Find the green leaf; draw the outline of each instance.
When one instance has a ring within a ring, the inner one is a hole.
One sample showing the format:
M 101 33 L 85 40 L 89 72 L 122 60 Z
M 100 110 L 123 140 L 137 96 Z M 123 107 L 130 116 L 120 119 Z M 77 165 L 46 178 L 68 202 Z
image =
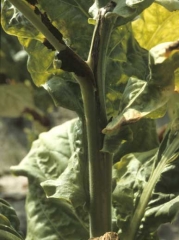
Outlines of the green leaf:
M 166 8 L 170 11 L 172 11 L 179 10 L 179 4 L 178 0 L 171 0 L 173 1 L 169 0 L 155 0 L 155 2 L 161 5 Z
M 127 141 L 132 141 L 133 139 L 133 135 L 131 129 L 127 126 L 128 127 L 124 127 L 119 131 L 118 131 L 113 134 L 109 135 L 105 135 L 104 140 L 103 147 L 101 151 L 110 153 L 112 154 L 119 150 L 119 146 L 123 143 Z
M 148 50 L 160 43 L 165 42 L 174 41 L 178 39 L 178 33 L 179 29 L 178 20 L 179 16 L 179 12 L 178 10 L 173 12 L 168 11 L 168 10 L 161 6 L 155 3 L 148 7 L 150 8 L 145 9 L 139 18 L 133 22 L 132 23 L 133 32 L 136 39 L 142 47 L 148 49 Z
M 7 33 L 13 35 L 24 38 L 37 39 L 41 41 L 43 40 L 44 36 L 25 18 L 9 1 L 5 0 L 3 4 L 1 19 L 2 26 Z
M 23 175 L 28 177 L 29 181 L 29 193 L 27 197 L 26 208 L 27 213 L 28 229 L 27 240 L 31 240 L 35 238 L 47 240 L 64 240 L 79 240 L 88 239 L 88 228 L 87 213 L 84 207 L 87 201 L 86 194 L 88 187 L 86 171 L 88 167 L 84 157 L 85 147 L 81 145 L 81 131 L 79 127 L 79 120 L 75 119 L 51 130 L 49 132 L 40 134 L 39 139 L 34 142 L 32 148 L 29 153 L 18 166 L 12 168 L 13 173 L 17 175 Z M 49 196 L 49 198 L 47 198 L 40 184 L 42 185 Z M 60 186 L 63 182 L 64 186 Z
M 154 1 L 155 0 L 126 0 L 115 0 L 116 5 L 113 11 L 106 14 L 106 17 L 111 17 L 118 16 L 117 24 L 116 25 L 120 26 L 127 23 L 132 20 L 141 13 L 144 9 L 149 7 Z
M 135 153 L 124 156 L 121 161 L 114 165 L 114 176 L 116 180 L 116 188 L 113 193 L 114 195 L 115 205 L 117 213 L 118 225 L 122 230 L 121 235 L 124 239 L 133 239 L 135 235 L 137 239 L 153 239 L 148 237 L 156 231 L 159 225 L 167 221 L 171 221 L 175 216 L 179 201 L 178 178 L 179 174 L 179 151 L 178 118 L 176 118 L 168 130 L 157 152 L 156 153 L 157 148 L 146 153 Z M 120 202 L 128 202 L 130 205 L 130 209 L 126 203 L 126 208 L 120 208 Z M 177 176 L 176 178 L 172 178 L 171 176 Z M 123 199 L 119 202 L 117 199 Z
M 147 152 L 137 153 L 133 153 L 126 155 L 118 162 L 113 166 L 113 178 L 116 182 L 116 186 L 113 192 L 113 206 L 116 211 L 118 229 L 122 229 L 122 233 L 125 233 L 132 215 L 135 208 L 136 201 L 138 194 L 140 194 L 150 175 L 151 170 L 153 161 L 149 161 L 156 153 L 157 149 L 154 149 Z M 142 167 L 146 165 L 146 168 Z
M 179 51 L 174 49 L 175 43 L 177 47 L 178 41 L 172 43 L 168 43 L 160 44 L 150 50 L 149 54 L 150 66 L 150 72 L 149 81 L 147 82 L 134 78 L 130 78 L 127 85 L 122 97 L 119 115 L 112 120 L 102 132 L 106 134 L 113 133 L 116 129 L 120 129 L 124 125 L 137 121 L 143 117 L 156 118 L 162 117 L 165 114 L 167 107 L 166 105 L 174 92 L 174 83 L 175 71 L 179 66 Z M 173 45 L 174 51 L 168 51 Z
M 53 68 L 53 61 L 55 56 L 53 51 L 46 48 L 43 44 L 44 36 L 35 29 L 32 24 L 27 21 L 24 16 L 20 13 L 7 1 L 4 2 L 2 17 L 2 24 L 5 30 L 10 34 L 16 35 L 19 38 L 20 42 L 28 53 L 29 57 L 28 65 L 28 69 L 36 85 L 39 86 L 43 84 L 50 79 L 55 75 L 57 75 L 63 78 L 64 71 L 57 69 Z M 87 60 L 87 55 L 89 50 L 93 27 L 90 25 L 88 25 L 87 18 L 89 17 L 88 13 L 88 9 L 92 1 L 81 1 L 76 2 L 75 0 L 67 1 L 59 1 L 57 0 L 49 1 L 44 0 L 40 2 L 40 10 L 45 11 L 49 17 L 55 27 L 63 34 L 63 38 L 67 45 L 69 46 L 82 57 Z M 80 26 L 77 31 L 76 26 Z M 69 74 L 69 79 L 72 78 Z M 33 13 L 33 7 L 32 10 Z
M 148 55 L 147 51 L 141 48 L 138 44 L 134 38 L 132 33 L 131 24 L 127 24 L 123 26 L 115 28 L 112 34 L 109 48 L 107 58 L 108 56 L 108 60 L 106 75 L 106 101 L 107 113 L 109 118 L 114 117 L 118 114 L 120 104 L 123 93 L 130 76 L 135 76 L 140 79 L 145 79 L 149 73 L 148 64 Z
M 15 211 L 11 206 L 9 203 L 2 199 L 0 199 L 0 239 L 7 240 L 21 240 L 23 239 L 19 232 L 19 227 L 20 223 Z
M 4 85 L 0 85 L 0 116 L 3 117 L 18 117 L 22 115 L 24 110 L 27 108 L 34 109 L 36 109 L 36 111 L 42 113 L 35 107 L 34 103 L 33 96 L 30 90 L 26 86 L 22 84 L 8 85 L 2 84 Z
M 81 116 L 83 113 L 83 109 L 81 93 L 79 85 L 77 83 L 70 81 L 69 81 L 66 79 L 61 78 L 57 77 L 53 77 L 46 83 L 43 86 L 49 93 L 53 99 L 56 105 L 59 106 L 75 111 Z
M 114 155 L 113 159 L 114 162 L 118 162 L 123 156 L 129 153 L 138 152 L 145 152 L 155 148 L 159 146 L 158 138 L 156 130 L 156 125 L 154 120 L 150 119 L 146 119 L 144 118 L 134 123 L 129 126 L 125 126 L 125 127 L 129 127 L 131 134 L 132 139 L 123 142 L 119 145 L 117 150 Z M 106 134 L 105 138 L 110 135 Z
M 179 92 L 179 69 L 175 71 L 175 91 L 178 92 Z

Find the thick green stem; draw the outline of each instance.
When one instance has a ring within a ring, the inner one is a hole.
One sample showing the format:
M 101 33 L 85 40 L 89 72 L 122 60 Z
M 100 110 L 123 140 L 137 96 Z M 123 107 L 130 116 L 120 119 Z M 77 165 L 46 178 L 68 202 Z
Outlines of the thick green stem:
M 94 80 L 96 84 L 96 92 L 93 93 L 94 102 L 91 100 L 89 104 L 89 98 L 84 99 L 84 107 L 90 104 L 89 108 L 93 106 L 90 105 L 94 103 L 94 107 L 93 111 L 85 112 L 87 119 L 88 142 L 89 146 L 89 173 L 90 195 L 90 237 L 98 237 L 112 230 L 111 207 L 111 199 L 112 191 L 111 187 L 112 177 L 112 157 L 110 154 L 101 152 L 104 137 L 101 133 L 102 129 L 106 126 L 107 122 L 106 108 L 105 99 L 105 88 L 106 66 L 106 61 L 108 48 L 112 30 L 114 25 L 115 20 L 113 21 L 105 19 L 106 8 L 99 10 L 99 13 L 93 36 L 91 47 L 88 59 L 88 63 L 92 70 L 94 75 Z M 90 119 L 95 117 L 93 124 L 88 120 L 88 115 Z M 82 89 L 82 93 L 86 94 L 85 93 L 85 89 Z
M 111 35 L 116 19 L 108 20 L 110 19 L 105 19 L 105 13 L 106 13 L 105 9 L 101 10 L 100 10 L 98 15 L 97 22 L 95 27 L 90 50 L 87 62 L 93 71 L 95 80 L 97 87 L 97 94 L 98 100 L 100 107 L 99 106 L 100 113 L 101 127 L 103 128 L 106 126 L 107 120 L 106 110 L 105 89 L 106 67 L 107 59 L 107 53 L 109 45 Z
M 83 99 L 85 116 L 87 133 L 88 145 L 89 170 L 90 198 L 90 237 L 95 237 L 103 235 L 106 232 L 111 231 L 111 183 L 112 157 L 108 153 L 104 153 L 100 152 L 102 139 L 101 134 L 101 130 L 99 124 L 99 118 L 95 90 L 94 86 L 91 83 L 91 81 L 83 81 L 85 80 L 77 76 L 77 81 L 79 82 L 81 89 Z

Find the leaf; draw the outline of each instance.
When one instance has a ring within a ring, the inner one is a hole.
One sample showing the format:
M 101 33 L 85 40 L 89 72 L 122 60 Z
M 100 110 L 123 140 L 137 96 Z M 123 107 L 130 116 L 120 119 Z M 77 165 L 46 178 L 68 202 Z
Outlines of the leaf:
M 122 97 L 121 106 L 121 113 L 111 121 L 103 131 L 104 135 L 105 134 L 113 133 L 116 129 L 120 129 L 124 125 L 137 121 L 143 117 L 147 117 L 154 118 L 162 117 L 166 111 L 166 105 L 174 92 L 174 72 L 179 66 L 179 51 L 174 48 L 173 52 L 163 56 L 163 53 L 166 53 L 170 47 L 178 44 L 178 40 L 177 42 L 171 43 L 159 44 L 159 45 L 151 49 L 149 53 L 150 61 L 150 72 L 149 81 L 147 82 L 133 78 L 130 78 L 127 85 Z
M 0 239 L 7 240 L 21 240 L 23 239 L 19 232 L 19 227 L 20 223 L 15 211 L 11 206 L 9 203 L 2 199 L 0 199 Z
M 105 14 L 106 18 L 117 17 L 118 17 L 118 19 L 116 25 L 119 26 L 123 25 L 129 22 L 135 18 L 138 15 L 146 8 L 150 6 L 150 5 L 154 0 L 147 1 L 145 0 L 122 0 L 116 0 L 109 3 L 106 6 L 102 6 L 107 9 L 107 13 Z M 89 10 L 90 14 L 92 15 L 94 19 L 96 19 L 99 8 L 98 3 L 97 5 L 96 0 Z
M 109 118 L 114 117 L 118 114 L 120 104 L 123 93 L 130 76 L 136 76 L 141 79 L 145 79 L 149 73 L 148 64 L 148 55 L 147 51 L 141 48 L 136 41 L 133 36 L 130 23 L 123 26 L 115 28 L 112 34 L 108 54 L 108 61 L 106 75 L 106 101 L 107 113 Z
M 107 13 L 106 16 L 107 17 L 111 17 L 118 16 L 118 19 L 116 25 L 120 26 L 127 23 L 132 20 L 141 13 L 144 9 L 149 7 L 154 1 L 152 0 L 130 0 L 124 1 L 126 0 L 119 1 L 121 0 L 119 0 L 113 1 L 117 4 L 116 5 L 112 12 Z
M 18 166 L 12 168 L 13 173 L 17 175 L 23 175 L 28 177 L 29 181 L 29 193 L 27 197 L 26 207 L 28 224 L 28 232 L 26 240 L 31 240 L 35 238 L 47 240 L 64 240 L 73 240 L 86 239 L 88 238 L 87 213 L 84 207 L 86 203 L 87 180 L 86 177 L 87 164 L 84 157 L 84 150 L 81 144 L 81 132 L 79 129 L 79 121 L 75 119 L 65 123 L 63 125 L 54 128 L 48 132 L 40 134 L 39 139 L 34 142 L 32 148 L 29 153 Z M 50 196 L 46 198 L 45 194 L 40 184 L 41 184 Z M 53 194 L 55 194 L 55 198 L 51 199 Z M 65 185 L 61 187 L 60 182 Z M 79 165 L 81 170 L 79 175 Z M 79 197 L 83 195 L 83 199 Z M 80 159 L 76 156 L 80 156 Z M 81 174 L 82 171 L 84 175 Z
M 88 240 L 119 240 L 117 233 L 113 232 L 108 232 L 104 234 L 104 235 L 100 237 L 91 238 Z
M 154 149 L 145 153 L 135 153 L 124 156 L 121 161 L 114 165 L 114 176 L 116 180 L 116 187 L 113 193 L 114 199 L 114 206 L 116 209 L 118 227 L 122 229 L 121 236 L 124 239 L 133 239 L 136 234 L 136 239 L 154 239 L 149 237 L 149 236 L 155 232 L 160 224 L 165 222 L 170 221 L 174 218 L 179 204 L 178 177 L 174 179 L 170 176 L 179 176 L 178 172 L 179 170 L 179 151 L 178 118 L 176 118 L 168 130 L 158 150 Z M 125 201 L 126 205 L 123 205 Z M 122 204 L 122 209 L 120 204 Z
M 10 34 L 14 34 L 19 38 L 20 42 L 28 53 L 29 54 L 28 69 L 36 85 L 39 86 L 43 84 L 50 79 L 55 75 L 57 75 L 63 78 L 64 71 L 57 69 L 53 68 L 53 62 L 55 55 L 53 51 L 46 48 L 43 44 L 44 36 L 37 31 L 11 4 L 7 1 L 4 2 L 2 17 L 2 24 L 5 30 Z M 85 59 L 87 58 L 88 50 L 90 46 L 90 39 L 92 35 L 93 26 L 88 25 L 87 18 L 89 17 L 88 12 L 88 7 L 91 3 L 91 1 L 85 2 L 84 1 L 76 2 L 75 0 L 67 1 L 59 1 L 57 0 L 49 1 L 44 0 L 40 2 L 40 9 L 46 12 L 55 27 L 61 32 L 66 43 L 70 47 Z M 76 30 L 76 26 L 80 26 L 77 32 Z M 72 78 L 69 74 L 69 79 Z
M 160 43 L 165 42 L 169 42 L 177 40 L 178 38 L 179 24 L 178 26 L 179 11 L 170 12 L 162 6 L 159 5 L 155 3 L 153 3 L 150 7 L 144 10 L 140 17 L 136 20 L 132 22 L 132 26 L 135 38 L 143 48 L 148 49 L 148 50 Z
M 151 150 L 159 146 L 158 138 L 156 130 L 156 125 L 154 120 L 150 119 L 145 119 L 146 118 L 139 120 L 139 121 L 127 126 L 130 130 L 132 139 L 127 139 L 128 141 L 123 142 L 119 145 L 117 150 L 114 155 L 113 159 L 114 163 L 118 162 L 123 156 L 129 153 L 138 152 L 145 152 Z M 106 134 L 105 137 L 106 137 L 111 135 Z
M 155 0 L 155 2 L 161 5 L 166 8 L 170 11 L 172 11 L 179 10 L 179 1 L 177 0 L 171 0 L 173 1 L 169 0 Z
M 127 126 L 122 128 L 121 131 L 118 131 L 113 134 L 109 135 L 105 135 L 104 140 L 103 147 L 101 151 L 110 153 L 112 154 L 119 150 L 119 146 L 125 142 L 128 141 L 132 141 L 133 139 L 133 135 L 131 129 Z
M 155 155 L 157 149 L 154 149 L 147 152 L 137 153 L 133 153 L 125 155 L 122 159 L 113 166 L 113 178 L 116 182 L 116 186 L 113 192 L 113 207 L 115 208 L 117 217 L 117 224 L 120 230 L 121 228 L 124 233 L 126 229 L 132 216 L 133 212 L 135 208 L 136 200 L 137 197 L 141 192 L 150 174 L 152 165 L 149 160 Z M 146 168 L 142 170 L 142 166 L 146 164 Z
M 81 93 L 79 85 L 76 83 L 62 78 L 58 79 L 60 78 L 53 76 L 55 77 L 51 78 L 47 83 L 46 82 L 43 86 L 49 93 L 53 99 L 56 105 L 59 106 L 75 111 L 81 116 L 83 113 L 83 107 Z
M 33 96 L 30 90 L 26 86 L 22 84 L 8 85 L 3 84 L 3 85 L 0 86 L 0 116 L 3 117 L 18 117 L 23 114 L 23 112 L 26 108 L 35 109 L 36 109 L 37 112 L 41 112 L 35 107 L 34 103 Z

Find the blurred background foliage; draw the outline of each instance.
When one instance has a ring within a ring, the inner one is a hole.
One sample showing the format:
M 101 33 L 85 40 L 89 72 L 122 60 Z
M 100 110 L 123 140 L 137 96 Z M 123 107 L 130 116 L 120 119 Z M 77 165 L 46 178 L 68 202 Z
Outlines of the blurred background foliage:
M 51 128 L 75 116 L 74 112 L 55 106 L 47 91 L 41 87 L 40 88 L 36 87 L 31 79 L 31 77 L 27 70 L 27 54 L 23 49 L 16 37 L 6 34 L 2 28 L 0 28 L 1 33 L 0 64 L 0 129 L 1 133 L 0 138 L 0 150 L 1 154 L 0 159 L 0 176 L 1 176 L 9 172 L 9 167 L 18 163 L 27 153 L 30 148 L 31 144 L 38 136 L 42 132 L 47 131 Z

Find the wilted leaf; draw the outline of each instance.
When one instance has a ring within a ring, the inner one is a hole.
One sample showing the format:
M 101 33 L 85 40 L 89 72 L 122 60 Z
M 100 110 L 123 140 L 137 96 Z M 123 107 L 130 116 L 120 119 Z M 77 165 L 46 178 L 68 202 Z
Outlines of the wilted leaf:
M 19 231 L 19 227 L 20 223 L 15 211 L 10 205 L 9 203 L 2 199 L 0 199 L 0 239 L 7 240 L 21 240 L 24 238 L 20 235 Z
M 179 51 L 177 50 L 178 46 L 178 41 L 172 43 L 160 44 L 149 51 L 150 67 L 150 72 L 149 81 L 147 82 L 133 78 L 130 78 L 127 85 L 122 97 L 119 115 L 112 120 L 102 132 L 106 134 L 113 133 L 116 129 L 120 129 L 123 125 L 137 121 L 143 117 L 156 118 L 162 117 L 165 114 L 167 107 L 166 105 L 174 92 L 174 84 L 175 71 L 179 66 Z M 169 51 L 170 46 L 176 46 L 176 50 L 172 49 L 174 51 Z M 166 54 L 168 50 L 170 54 Z
M 174 41 L 178 39 L 179 26 L 178 22 L 179 16 L 179 12 L 178 10 L 173 12 L 171 12 L 166 9 L 158 4 L 154 3 L 149 7 L 150 8 L 145 9 L 139 18 L 133 22 L 132 21 L 132 26 L 134 34 L 135 37 L 141 46 L 142 47 L 148 49 L 148 50 L 160 43 L 172 41 Z
M 29 193 L 27 197 L 26 207 L 28 224 L 28 231 L 27 240 L 33 240 L 34 238 L 48 240 L 79 240 L 88 239 L 88 227 L 86 224 L 87 214 L 84 208 L 86 201 L 86 191 L 87 185 L 86 176 L 87 165 L 85 159 L 81 161 L 75 157 L 78 156 L 83 157 L 84 150 L 80 144 L 80 133 L 78 120 L 75 119 L 51 130 L 49 132 L 40 134 L 39 139 L 34 142 L 31 150 L 27 156 L 22 161 L 19 166 L 12 167 L 12 171 L 17 175 L 23 175 L 28 177 L 29 181 Z M 42 184 L 49 195 L 55 194 L 55 200 L 51 198 L 47 199 L 43 190 L 40 184 Z M 79 172 L 78 166 L 84 169 L 79 171 L 85 174 L 79 176 Z M 60 183 L 61 181 L 64 185 L 60 187 Z M 80 196 L 78 195 L 80 191 Z
M 117 233 L 113 232 L 108 232 L 104 234 L 104 235 L 100 237 L 91 238 L 88 240 L 119 240 Z

